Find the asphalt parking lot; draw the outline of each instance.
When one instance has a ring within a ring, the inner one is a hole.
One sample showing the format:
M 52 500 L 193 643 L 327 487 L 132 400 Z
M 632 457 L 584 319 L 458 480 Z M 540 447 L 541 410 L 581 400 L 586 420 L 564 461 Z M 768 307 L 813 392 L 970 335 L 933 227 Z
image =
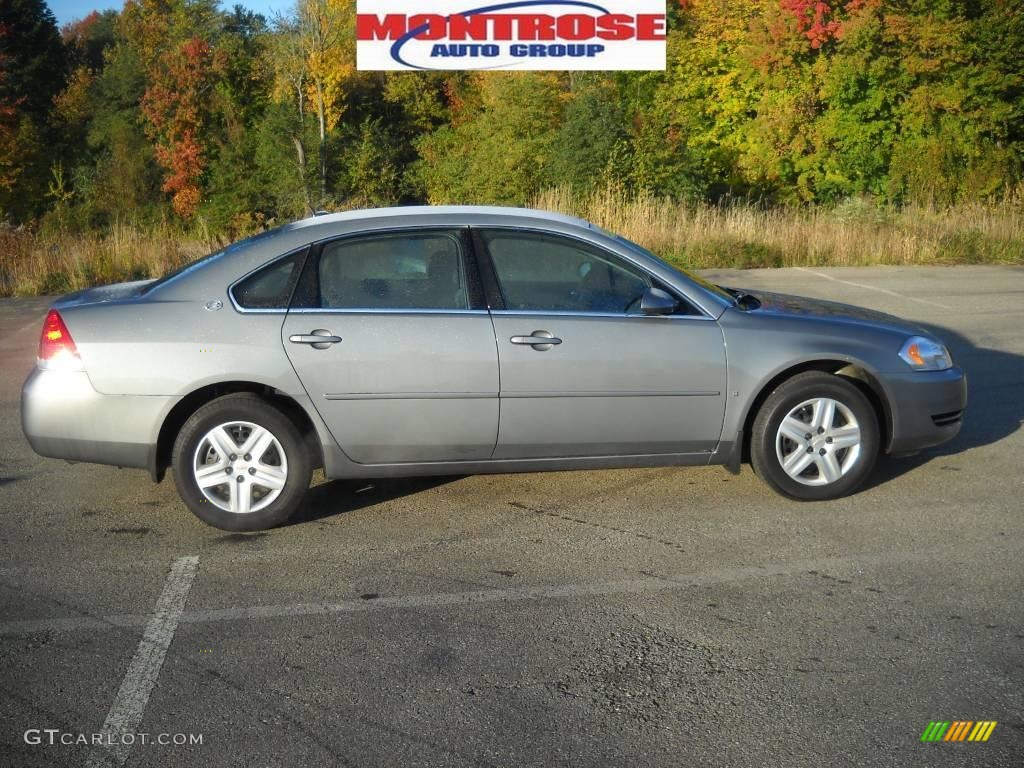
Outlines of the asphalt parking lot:
M 708 273 L 720 282 L 855 303 L 917 320 L 942 334 L 971 379 L 971 401 L 964 430 L 956 442 L 912 458 L 882 462 L 870 486 L 848 500 L 802 505 L 776 497 L 745 467 L 737 478 L 718 467 L 321 483 L 292 525 L 257 535 L 228 534 L 203 526 L 178 503 L 171 480 L 156 486 L 141 472 L 40 459 L 19 432 L 19 389 L 32 364 L 46 300 L 0 300 L 0 765 L 697 766 L 1018 766 L 1024 763 L 1024 291 L 1024 269 L 1003 267 L 780 270 Z M 25 731 L 53 729 L 76 738 L 135 721 L 137 733 L 201 735 L 202 744 L 142 744 L 117 748 L 26 742 Z M 920 743 L 925 726 L 934 721 L 998 721 L 986 743 Z

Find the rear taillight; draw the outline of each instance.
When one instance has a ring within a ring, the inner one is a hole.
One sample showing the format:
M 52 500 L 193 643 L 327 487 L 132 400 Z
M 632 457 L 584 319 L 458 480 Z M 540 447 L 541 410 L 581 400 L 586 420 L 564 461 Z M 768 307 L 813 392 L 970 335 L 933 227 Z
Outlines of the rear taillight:
M 75 344 L 67 327 L 59 313 L 55 310 L 50 310 L 45 319 L 40 340 L 37 361 L 41 368 L 57 370 L 82 370 L 82 363 Z

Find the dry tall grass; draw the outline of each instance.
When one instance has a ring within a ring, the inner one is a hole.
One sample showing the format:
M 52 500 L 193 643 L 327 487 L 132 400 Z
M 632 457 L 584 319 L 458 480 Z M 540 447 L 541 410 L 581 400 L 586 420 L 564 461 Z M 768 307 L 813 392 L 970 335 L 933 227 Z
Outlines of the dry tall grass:
M 542 193 L 532 203 L 533 207 L 581 216 L 643 245 L 670 260 L 689 268 L 999 263 L 1024 265 L 1024 194 L 1000 204 L 976 204 L 941 210 L 919 207 L 881 210 L 871 205 L 854 202 L 836 208 L 774 209 L 742 204 L 716 206 L 678 203 L 647 196 L 629 196 L 613 189 L 581 197 L 565 188 Z M 100 234 L 49 236 L 0 227 L 0 296 L 64 293 L 93 285 L 158 276 L 219 246 L 208 235 L 185 235 L 169 223 L 151 226 L 117 225 Z
M 995 204 L 974 204 L 943 210 L 915 207 L 884 209 L 856 201 L 835 208 L 781 209 L 739 204 L 717 206 L 679 203 L 642 195 L 632 197 L 613 189 L 581 197 L 563 188 L 542 193 L 533 202 L 534 207 L 580 216 L 626 237 L 675 262 L 691 268 L 734 267 L 831 266 L 992 263 L 1024 264 L 1024 204 L 1018 199 Z
M 144 227 L 129 225 L 115 225 L 108 232 L 79 235 L 42 236 L 23 229 L 0 228 L 0 296 L 52 294 L 59 294 L 97 285 L 159 276 L 211 250 L 214 246 L 198 238 L 184 236 L 169 224 Z

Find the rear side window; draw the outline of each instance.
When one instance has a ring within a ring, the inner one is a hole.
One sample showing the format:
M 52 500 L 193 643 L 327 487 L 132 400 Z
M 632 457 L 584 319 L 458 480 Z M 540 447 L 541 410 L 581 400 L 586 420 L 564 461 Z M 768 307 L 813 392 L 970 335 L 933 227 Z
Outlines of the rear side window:
M 317 269 L 319 296 L 313 299 L 316 307 L 326 309 L 469 310 L 470 299 L 462 250 L 457 233 L 431 232 L 382 234 L 354 240 L 344 240 L 324 245 Z
M 306 249 L 277 260 L 262 268 L 235 285 L 231 292 L 235 301 L 242 309 L 275 309 L 286 310 L 299 273 Z

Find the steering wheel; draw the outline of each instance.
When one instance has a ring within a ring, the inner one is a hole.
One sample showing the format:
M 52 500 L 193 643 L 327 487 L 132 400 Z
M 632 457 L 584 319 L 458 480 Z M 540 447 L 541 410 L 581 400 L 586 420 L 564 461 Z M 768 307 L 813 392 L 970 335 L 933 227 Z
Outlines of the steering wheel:
M 623 310 L 623 314 L 629 314 L 630 310 L 635 305 L 642 301 L 643 297 L 643 293 L 642 295 L 636 297 L 629 301 Z

